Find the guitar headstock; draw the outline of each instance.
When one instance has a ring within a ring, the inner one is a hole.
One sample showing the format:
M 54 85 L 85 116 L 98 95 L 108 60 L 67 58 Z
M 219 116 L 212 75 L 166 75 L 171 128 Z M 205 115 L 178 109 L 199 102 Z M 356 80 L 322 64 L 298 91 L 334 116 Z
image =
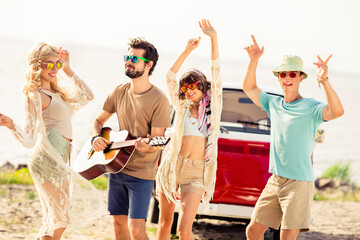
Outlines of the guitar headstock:
M 149 144 L 152 146 L 164 146 L 171 140 L 169 139 L 171 138 L 167 137 L 155 136 L 157 137 L 152 137 L 148 143 Z

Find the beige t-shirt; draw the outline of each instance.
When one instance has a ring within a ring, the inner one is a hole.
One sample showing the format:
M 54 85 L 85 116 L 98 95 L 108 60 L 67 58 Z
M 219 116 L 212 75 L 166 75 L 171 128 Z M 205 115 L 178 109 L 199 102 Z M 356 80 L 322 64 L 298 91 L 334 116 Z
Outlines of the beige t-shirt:
M 169 102 L 165 94 L 158 88 L 152 85 L 150 89 L 145 92 L 139 94 L 135 93 L 130 89 L 131 83 L 117 86 L 114 91 L 109 94 L 103 106 L 103 110 L 110 113 L 116 113 L 118 118 L 119 126 L 119 130 L 128 130 L 129 134 L 136 138 L 141 137 L 146 138 L 151 132 L 151 127 L 159 127 L 166 128 L 171 126 L 170 121 L 170 107 Z M 157 170 L 160 151 L 159 150 L 152 153 L 146 153 L 135 150 L 135 151 L 125 168 L 121 171 L 124 173 L 139 178 L 149 180 L 154 180 Z

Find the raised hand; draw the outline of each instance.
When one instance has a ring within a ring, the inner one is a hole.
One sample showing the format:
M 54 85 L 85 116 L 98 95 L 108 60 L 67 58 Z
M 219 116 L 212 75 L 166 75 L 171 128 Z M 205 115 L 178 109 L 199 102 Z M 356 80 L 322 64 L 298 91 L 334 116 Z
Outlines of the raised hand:
M 264 46 L 260 49 L 258 45 L 254 36 L 252 34 L 251 36 L 253 41 L 253 45 L 248 46 L 244 48 L 247 52 L 251 60 L 257 60 L 263 55 L 264 51 Z
M 208 37 L 212 37 L 216 35 L 217 33 L 216 31 L 212 26 L 209 21 L 210 20 L 205 19 L 201 19 L 203 20 L 199 21 L 199 25 L 204 34 L 210 36 Z
M 201 38 L 202 37 L 198 37 L 198 38 L 189 39 L 187 43 L 186 50 L 192 51 L 197 48 L 200 42 Z
M 318 81 L 326 80 L 328 72 L 328 67 L 327 65 L 329 61 L 332 56 L 332 53 L 324 62 L 319 55 L 317 55 L 318 61 L 319 62 L 314 62 L 313 64 L 317 66 L 317 70 L 316 73 Z
M 68 75 L 70 75 L 70 78 L 73 74 L 73 73 L 70 67 L 69 52 L 68 50 L 64 49 L 61 47 L 59 48 L 60 54 L 60 60 L 62 63 L 62 68 L 64 72 Z

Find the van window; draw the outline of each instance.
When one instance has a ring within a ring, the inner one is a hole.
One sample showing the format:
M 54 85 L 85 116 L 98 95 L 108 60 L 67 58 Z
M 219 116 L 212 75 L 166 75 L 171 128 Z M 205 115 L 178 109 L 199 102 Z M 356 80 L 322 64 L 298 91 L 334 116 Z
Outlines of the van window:
M 270 120 L 268 116 L 266 111 L 261 110 L 258 106 L 253 103 L 251 99 L 247 97 L 243 90 L 235 89 L 229 89 L 223 88 L 223 109 L 221 119 L 221 126 L 229 131 L 245 132 L 254 133 L 265 134 L 270 135 Z

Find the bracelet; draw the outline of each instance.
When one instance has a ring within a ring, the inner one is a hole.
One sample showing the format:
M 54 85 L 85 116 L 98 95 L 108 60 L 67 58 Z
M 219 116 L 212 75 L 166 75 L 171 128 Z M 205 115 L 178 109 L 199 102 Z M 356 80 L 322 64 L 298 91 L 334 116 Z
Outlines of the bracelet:
M 317 78 L 318 84 L 320 88 L 320 83 L 326 81 L 330 80 L 329 79 L 327 76 L 326 78 L 322 79 Z
M 91 140 L 91 145 L 93 145 L 93 143 L 96 138 L 102 136 L 98 134 L 98 135 L 93 136 Z

